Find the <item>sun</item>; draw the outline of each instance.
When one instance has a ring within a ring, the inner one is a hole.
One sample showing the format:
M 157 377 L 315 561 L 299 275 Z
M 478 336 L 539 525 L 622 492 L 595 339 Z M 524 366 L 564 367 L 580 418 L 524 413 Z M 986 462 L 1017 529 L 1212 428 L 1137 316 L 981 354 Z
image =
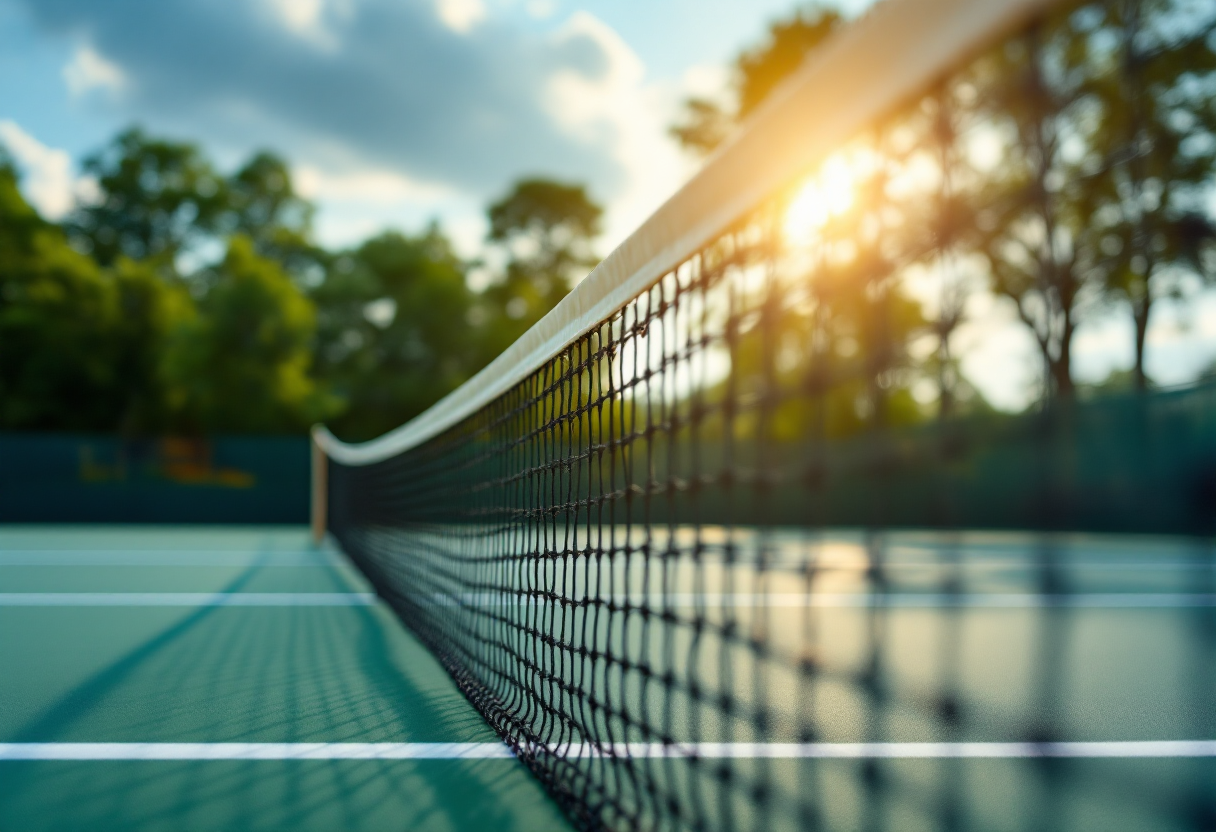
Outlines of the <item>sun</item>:
M 834 158 L 827 161 L 817 174 L 812 177 L 799 189 L 786 211 L 783 226 L 784 233 L 788 242 L 798 245 L 810 244 L 818 231 L 832 219 L 848 211 L 854 205 L 855 189 L 855 176 L 846 161 L 840 158 Z

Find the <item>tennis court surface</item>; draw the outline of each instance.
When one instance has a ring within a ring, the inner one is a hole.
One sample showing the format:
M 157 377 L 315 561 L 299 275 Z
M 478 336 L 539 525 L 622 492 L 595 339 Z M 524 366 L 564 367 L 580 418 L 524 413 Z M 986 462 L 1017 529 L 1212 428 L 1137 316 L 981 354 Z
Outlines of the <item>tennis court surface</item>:
M 313 548 L 305 529 L 201 527 L 9 527 L 0 532 L 0 830 L 292 830 L 483 829 L 556 830 L 569 828 L 552 802 L 461 695 L 439 665 L 368 592 L 366 584 L 334 550 Z
M 399 623 L 338 551 L 312 546 L 303 528 L 11 527 L 0 532 L 0 743 L 0 829 L 566 829 L 554 803 L 465 699 L 438 663 Z M 675 715 L 680 753 L 626 748 L 672 787 L 701 788 L 683 767 L 694 746 L 705 761 L 726 760 L 783 788 L 813 789 L 825 828 L 939 829 L 947 821 L 983 829 L 1191 829 L 1210 802 L 1216 777 L 1216 668 L 1207 632 L 1216 593 L 1196 594 L 1196 570 L 1204 570 L 1209 554 L 1179 539 L 1075 536 L 1054 541 L 1054 558 L 1072 592 L 1051 608 L 1034 592 L 1041 541 L 1023 535 L 889 533 L 884 548 L 893 585 L 881 611 L 883 688 L 931 690 L 948 678 L 961 699 L 984 706 L 967 730 L 946 730 L 905 707 L 885 707 L 854 686 L 825 683 L 815 703 L 792 701 L 771 673 L 767 696 L 790 709 L 815 708 L 825 734 L 813 746 L 775 729 L 776 742 L 746 742 Z M 860 533 L 822 534 L 813 546 L 822 588 L 813 599 L 797 591 L 806 554 L 802 534 L 778 535 L 767 565 L 768 590 L 763 599 L 746 591 L 748 567 L 736 565 L 733 595 L 673 578 L 667 604 L 732 608 L 747 621 L 765 619 L 775 645 L 796 640 L 813 617 L 827 667 L 860 669 L 873 660 L 875 615 L 866 586 L 870 549 Z M 1008 733 L 1041 709 L 1071 741 L 1044 748 Z M 706 791 L 701 810 L 752 827 L 755 810 Z M 967 591 L 946 597 L 932 591 L 946 568 L 964 575 Z M 736 669 L 735 696 L 753 697 L 755 680 Z M 767 828 L 798 827 L 775 806 Z M 603 757 L 564 749 L 590 767 Z

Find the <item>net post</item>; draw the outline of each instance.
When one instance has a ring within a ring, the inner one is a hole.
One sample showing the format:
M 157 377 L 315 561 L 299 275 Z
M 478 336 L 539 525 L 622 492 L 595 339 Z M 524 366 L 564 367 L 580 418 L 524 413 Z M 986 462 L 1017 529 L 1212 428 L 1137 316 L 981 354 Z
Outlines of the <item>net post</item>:
M 324 539 L 327 527 L 328 477 L 328 457 L 316 438 L 318 429 L 314 427 L 310 434 L 311 462 L 311 503 L 310 518 L 311 534 L 314 544 L 320 545 Z

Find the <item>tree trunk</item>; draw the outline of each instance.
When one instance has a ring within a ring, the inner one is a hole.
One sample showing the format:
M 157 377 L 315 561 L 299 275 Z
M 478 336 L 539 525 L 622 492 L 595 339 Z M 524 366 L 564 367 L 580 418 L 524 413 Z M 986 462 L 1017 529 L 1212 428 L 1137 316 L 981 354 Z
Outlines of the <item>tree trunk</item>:
M 1069 400 L 1073 398 L 1074 392 L 1074 385 L 1071 373 L 1071 342 L 1073 334 L 1073 326 L 1069 321 L 1065 326 L 1060 338 L 1058 355 L 1048 358 L 1053 391 L 1060 400 Z
M 1143 300 L 1132 304 L 1135 329 L 1135 356 L 1134 377 L 1135 387 L 1138 392 L 1147 391 L 1148 383 L 1144 365 L 1146 336 L 1151 308 L 1151 298 L 1147 297 L 1147 290 Z
M 949 375 L 950 352 L 947 337 L 943 336 L 939 349 L 938 362 L 939 414 L 939 420 L 946 421 L 950 418 L 953 412 L 953 385 Z

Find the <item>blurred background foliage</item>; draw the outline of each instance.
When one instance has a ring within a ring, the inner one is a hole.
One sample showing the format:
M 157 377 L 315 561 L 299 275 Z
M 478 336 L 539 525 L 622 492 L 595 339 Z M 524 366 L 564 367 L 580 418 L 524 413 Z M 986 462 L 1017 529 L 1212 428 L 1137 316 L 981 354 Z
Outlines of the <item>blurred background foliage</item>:
M 97 193 L 59 225 L 44 221 L 22 196 L 15 165 L 0 155 L 0 429 L 100 431 L 130 434 L 293 433 L 324 419 L 347 439 L 371 438 L 413 417 L 468 378 L 547 312 L 596 261 L 591 248 L 602 210 L 581 186 L 534 178 L 522 181 L 489 209 L 490 248 L 502 249 L 502 267 L 479 292 L 469 287 L 469 271 L 478 264 L 462 260 L 436 224 L 416 236 L 388 230 L 347 251 L 327 251 L 312 238 L 313 207 L 295 191 L 288 163 L 271 152 L 259 152 L 235 172 L 224 176 L 197 145 L 154 137 L 132 127 L 85 161 L 84 169 L 97 183 Z
M 905 422 L 988 408 L 961 372 L 958 333 L 978 299 L 1001 304 L 1015 315 L 1037 350 L 1040 401 L 1065 401 L 1113 389 L 1145 391 L 1154 386 L 1144 366 L 1151 315 L 1167 301 L 1186 304 L 1216 283 L 1216 7 L 1182 0 L 1110 0 L 1096 4 L 1064 4 L 1022 37 L 984 53 L 966 70 L 891 115 L 854 144 L 868 164 L 846 171 L 852 204 L 842 219 L 823 214 L 817 233 L 821 250 L 849 250 L 838 264 L 829 256 L 799 276 L 815 295 L 804 320 L 768 320 L 768 339 L 779 343 L 789 331 L 825 333 L 809 383 L 820 386 L 847 376 L 867 391 L 836 396 L 836 435 L 853 431 L 848 424 L 886 419 Z M 690 153 L 703 156 L 717 150 L 778 85 L 847 23 L 835 9 L 811 5 L 771 24 L 763 42 L 739 53 L 720 96 L 687 98 L 670 134 Z M 1077 384 L 1073 357 L 1078 330 L 1114 315 L 1129 318 L 1132 365 L 1097 384 Z M 909 291 L 916 268 L 934 273 L 937 297 Z M 926 172 L 927 186 L 909 188 L 896 181 Z M 836 197 L 829 184 L 817 196 L 826 205 Z M 892 208 L 903 224 L 886 221 Z M 919 386 L 933 395 L 909 396 Z M 863 371 L 840 371 L 848 363 Z M 1201 377 L 1216 375 L 1215 363 Z
M 45 221 L 22 197 L 15 167 L 0 148 L 0 430 L 116 431 L 127 435 L 300 432 L 322 419 L 346 440 L 373 438 L 413 417 L 477 372 L 554 306 L 595 263 L 603 210 L 581 184 L 524 177 L 488 207 L 484 257 L 465 261 L 435 223 L 415 234 L 387 230 L 348 250 L 328 251 L 312 237 L 313 206 L 296 192 L 287 161 L 264 150 L 231 173 L 220 172 L 199 146 L 130 128 L 85 160 L 96 191 L 59 225 Z M 877 225 L 849 236 L 858 256 L 814 275 L 812 305 L 770 322 L 768 335 L 739 342 L 740 374 L 761 350 L 811 329 L 831 337 L 810 358 L 829 375 L 858 379 L 833 399 L 826 418 L 833 434 L 849 434 L 877 417 L 904 424 L 988 407 L 961 373 L 954 337 L 976 292 L 1014 309 L 1040 352 L 1043 398 L 1091 394 L 1073 379 L 1072 341 L 1089 317 L 1125 309 L 1135 326 L 1134 366 L 1109 378 L 1108 386 L 1148 389 L 1143 353 L 1151 314 L 1163 299 L 1185 299 L 1216 279 L 1216 233 L 1210 207 L 1216 152 L 1216 59 L 1211 18 L 1182 14 L 1184 0 L 1127 0 L 1061 13 L 1019 44 L 978 60 L 973 71 L 900 114 L 916 146 L 881 149 L 888 162 L 927 152 L 953 179 L 940 185 L 931 225 L 898 232 L 929 241 L 970 270 L 928 308 L 882 260 L 900 236 Z M 670 132 L 692 154 L 709 154 L 846 21 L 836 11 L 809 6 L 773 23 L 763 41 L 739 52 L 728 87 L 716 98 L 689 98 Z M 1005 157 L 993 171 L 975 170 L 958 138 L 965 125 L 979 123 L 1001 142 Z M 858 202 L 881 200 L 884 172 L 856 185 Z M 794 432 L 811 415 L 790 412 L 777 420 Z M 912 394 L 918 384 L 935 388 L 933 403 Z

